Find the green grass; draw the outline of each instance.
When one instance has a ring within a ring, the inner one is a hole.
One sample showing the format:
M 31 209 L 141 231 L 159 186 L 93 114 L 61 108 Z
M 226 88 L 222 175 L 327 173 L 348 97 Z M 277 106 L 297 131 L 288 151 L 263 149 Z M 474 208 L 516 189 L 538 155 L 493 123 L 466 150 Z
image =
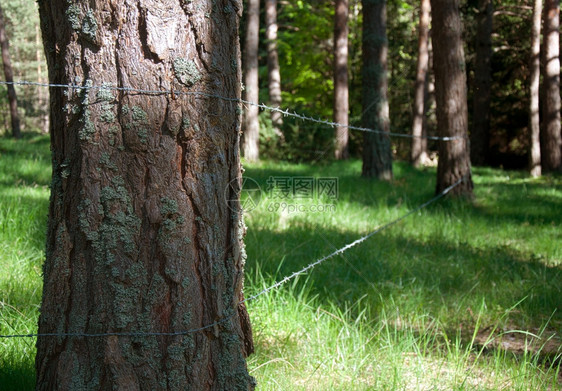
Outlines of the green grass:
M 254 331 L 256 353 L 248 359 L 250 371 L 258 380 L 258 390 L 539 390 L 560 389 L 562 309 L 562 178 L 554 175 L 532 180 L 525 173 L 486 169 L 474 169 L 475 199 L 473 203 L 443 199 L 338 257 L 334 257 L 281 288 L 248 303 Z M 404 163 L 394 163 L 395 179 L 391 184 L 360 179 L 360 161 L 314 165 L 267 162 L 246 166 L 245 176 L 256 180 L 264 191 L 258 207 L 246 214 L 248 251 L 246 290 L 248 296 L 418 206 L 434 195 L 435 169 L 414 170 Z M 49 194 L 50 160 L 47 136 L 29 136 L 21 142 L 0 138 L 0 334 L 35 332 L 41 291 L 41 269 Z M 35 341 L 30 339 L 0 339 L 0 390 L 33 390 Z M 338 177 L 339 193 L 337 198 L 281 200 L 266 191 L 268 177 Z M 335 208 L 322 213 L 282 211 L 282 202 L 310 209 L 318 204 L 333 204 Z
M 18 334 L 35 332 L 41 295 L 41 267 L 43 260 L 50 177 L 50 157 L 48 137 L 27 135 L 21 142 L 5 138 L 0 138 L 0 334 Z M 34 371 L 35 339 L 0 339 L 0 390 L 30 390 L 34 388 Z

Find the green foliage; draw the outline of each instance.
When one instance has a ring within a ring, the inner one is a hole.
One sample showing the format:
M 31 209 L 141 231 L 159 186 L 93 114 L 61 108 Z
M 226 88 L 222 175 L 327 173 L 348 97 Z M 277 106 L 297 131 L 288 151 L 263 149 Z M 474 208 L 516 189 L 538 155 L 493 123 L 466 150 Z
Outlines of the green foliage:
M 303 111 L 315 117 L 331 119 L 333 100 L 332 57 L 334 6 L 333 1 L 324 0 L 312 2 L 292 0 L 278 3 L 279 55 L 283 96 L 283 106 L 292 110 Z M 497 4 L 494 25 L 492 66 L 493 70 L 491 121 L 492 157 L 496 158 L 494 164 L 521 168 L 526 164 L 528 103 L 527 86 L 529 39 L 521 39 L 521 31 L 530 31 L 530 1 L 507 0 Z M 387 20 L 389 83 L 388 96 L 392 131 L 402 133 L 411 132 L 413 92 L 417 57 L 419 0 L 387 0 Z M 350 4 L 349 30 L 350 102 L 350 124 L 360 125 L 362 112 L 361 93 L 362 86 L 361 57 L 362 20 L 361 1 L 353 0 Z M 472 105 L 472 84 L 474 68 L 477 0 L 463 1 L 461 10 L 464 26 L 465 52 L 469 85 L 469 109 Z M 294 123 L 288 120 L 283 132 L 292 134 L 286 138 L 286 149 L 293 151 L 291 159 L 308 160 L 316 158 L 307 154 L 295 155 L 303 136 L 293 137 L 295 133 Z M 265 43 L 262 39 L 260 62 L 260 101 L 268 102 L 266 52 Z M 410 139 L 393 138 L 393 150 L 398 158 L 409 159 Z M 363 136 L 355 131 L 350 131 L 350 149 L 353 156 L 360 156 Z M 433 106 L 429 109 L 428 132 L 434 135 L 436 126 Z M 278 148 L 277 144 L 262 143 L 262 156 L 276 156 L 265 148 Z M 328 137 L 333 137 L 334 131 L 325 128 Z M 435 143 L 430 143 L 430 149 L 436 150 Z M 473 113 L 469 110 L 469 121 Z M 301 133 L 307 131 L 300 126 Z
M 10 44 L 10 52 L 12 65 L 14 72 L 14 80 L 47 81 L 47 70 L 42 43 L 41 32 L 39 28 L 39 17 L 36 2 L 32 0 L 2 0 L 2 6 L 4 13 L 7 34 Z M 31 86 L 15 86 L 18 97 L 18 104 L 23 130 L 34 131 L 41 129 L 44 124 L 44 119 L 48 109 L 48 92 L 46 88 Z M 10 121 L 6 86 L 0 86 L 0 134 L 10 132 Z M 4 80 L 3 73 L 0 79 Z

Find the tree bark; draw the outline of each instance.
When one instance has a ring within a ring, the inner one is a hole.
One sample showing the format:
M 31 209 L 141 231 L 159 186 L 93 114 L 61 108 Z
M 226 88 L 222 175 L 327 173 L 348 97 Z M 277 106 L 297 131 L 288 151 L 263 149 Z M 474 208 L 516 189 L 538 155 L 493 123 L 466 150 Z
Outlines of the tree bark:
M 266 31 L 267 51 L 269 97 L 271 106 L 276 107 L 280 107 L 282 102 L 281 87 L 281 80 L 278 53 L 278 38 L 277 33 L 278 29 L 277 22 L 277 0 L 265 0 Z M 271 111 L 271 119 L 275 133 L 283 140 L 283 134 L 281 130 L 283 122 L 282 114 L 275 111 Z
M 468 117 L 466 83 L 466 68 L 464 56 L 462 37 L 462 26 L 459 9 L 459 0 L 431 0 L 432 18 L 432 36 L 433 40 L 436 104 L 438 133 L 440 137 L 462 137 L 459 139 L 439 142 L 439 159 L 436 191 L 438 194 L 464 177 L 463 182 L 449 194 L 472 197 L 473 182 L 471 178 L 470 157 L 467 143 L 468 131 Z
M 240 181 L 239 144 L 240 121 L 238 104 L 231 100 L 240 98 L 240 55 L 238 41 L 239 4 L 226 0 L 180 1 L 126 0 L 75 2 L 55 0 L 38 2 L 50 83 L 81 85 L 87 89 L 52 88 L 50 94 L 53 171 L 39 333 L 167 333 L 196 329 L 219 320 L 225 320 L 211 328 L 183 335 L 104 336 L 92 337 L 66 336 L 39 336 L 36 360 L 37 390 L 253 390 L 255 382 L 248 374 L 244 356 L 252 352 L 251 332 L 245 306 L 240 304 L 245 254 L 242 239 L 245 230 L 238 201 Z M 149 90 L 173 90 L 170 94 L 114 90 L 110 86 Z M 230 101 L 209 96 L 226 96 Z M 196 91 L 207 95 L 187 95 Z
M 529 112 L 529 168 L 531 176 L 536 177 L 541 176 L 541 161 L 540 138 L 540 118 L 539 105 L 540 97 L 539 93 L 540 75 L 540 38 L 542 5 L 542 0 L 534 0 L 533 5 L 532 30 L 531 35 L 530 79 L 529 92 L 530 101 Z
M 0 4 L 0 43 L 2 54 L 3 68 L 5 77 L 5 81 L 9 83 L 13 82 L 13 70 L 11 64 L 9 49 L 9 41 L 5 31 L 5 25 L 3 11 Z M 13 84 L 7 84 L 9 107 L 11 119 L 12 136 L 17 139 L 21 138 L 20 120 L 18 112 L 17 95 Z
M 546 172 L 562 171 L 562 144 L 561 123 L 560 74 L 559 41 L 559 13 L 560 11 L 559 0 L 545 0 L 544 15 L 544 32 L 543 36 L 544 58 L 544 69 L 543 84 L 544 88 L 543 111 L 543 122 L 542 149 L 543 170 Z
M 248 0 L 247 5 L 247 24 L 244 51 L 244 57 L 243 61 L 244 71 L 245 100 L 257 104 L 259 100 L 258 61 L 259 27 L 259 0 Z M 245 110 L 243 132 L 243 153 L 245 158 L 249 161 L 255 161 L 259 160 L 259 118 L 258 120 L 259 108 L 255 105 L 246 105 Z
M 411 162 L 414 167 L 418 167 L 423 164 L 428 160 L 427 149 L 427 139 L 423 138 L 426 108 L 425 107 L 428 78 L 429 50 L 429 32 L 430 12 L 431 8 L 430 4 L 430 0 L 421 0 L 420 5 L 417 67 L 414 97 L 412 135 L 413 135 L 411 147 Z
M 40 128 L 42 133 L 48 133 L 49 127 L 48 90 L 42 87 L 38 87 L 38 92 L 37 97 L 39 109 L 40 123 Z M 36 25 L 36 50 L 37 72 L 38 77 L 37 80 L 39 84 L 43 84 L 45 81 L 43 77 L 43 69 L 42 64 L 44 60 L 41 39 L 41 34 L 40 30 L 39 25 Z
M 334 46 L 334 122 L 344 126 L 336 126 L 336 131 L 335 158 L 339 160 L 348 159 L 349 155 L 348 148 L 348 142 L 349 138 L 348 129 L 349 120 L 348 117 L 349 113 L 348 60 L 348 17 L 349 11 L 348 0 L 336 0 L 335 5 Z
M 475 63 L 474 76 L 473 107 L 473 116 L 472 129 L 470 137 L 471 160 L 472 164 L 482 166 L 488 163 L 490 130 L 490 108 L 492 73 L 491 65 L 492 47 L 493 15 L 493 4 L 492 0 L 479 0 L 478 5 Z
M 362 120 L 365 127 L 388 133 L 390 129 L 389 118 L 389 108 L 387 96 L 388 81 L 387 74 L 388 43 L 386 33 L 386 0 L 363 0 L 363 87 L 362 91 L 363 101 L 363 111 Z M 388 134 L 365 132 L 364 136 L 362 176 L 367 177 L 373 177 L 384 180 L 391 180 L 393 176 L 392 169 L 392 156 L 390 140 Z

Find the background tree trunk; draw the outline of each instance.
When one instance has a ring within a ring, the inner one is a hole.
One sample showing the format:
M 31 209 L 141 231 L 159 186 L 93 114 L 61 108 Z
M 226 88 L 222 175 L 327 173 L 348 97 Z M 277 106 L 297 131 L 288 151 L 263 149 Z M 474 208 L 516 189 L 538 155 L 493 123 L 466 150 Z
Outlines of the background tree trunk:
M 362 90 L 363 102 L 363 113 L 362 118 L 363 126 L 385 132 L 389 132 L 389 108 L 387 96 L 388 81 L 387 76 L 387 65 L 388 45 L 386 33 L 386 0 L 363 0 L 363 86 Z M 365 132 L 364 135 L 362 175 L 366 177 L 374 177 L 385 180 L 391 180 L 393 176 L 392 171 L 392 154 L 389 135 L 379 133 Z
M 492 52 L 493 8 L 493 4 L 492 0 L 478 0 L 477 29 L 475 48 L 475 60 L 474 79 L 472 129 L 470 137 L 471 160 L 472 164 L 481 166 L 488 163 L 490 130 L 490 107 L 492 76 L 491 62 Z
M 259 103 L 258 55 L 259 33 L 259 4 L 260 0 L 248 0 L 247 5 L 247 20 L 243 62 L 244 72 L 244 88 L 245 100 L 255 103 Z M 259 160 L 259 121 L 258 117 L 259 111 L 258 107 L 254 105 L 247 105 L 245 109 L 243 129 L 243 155 L 249 161 L 255 161 Z
M 42 87 L 38 87 L 37 99 L 38 101 L 38 110 L 40 114 L 40 120 L 39 125 L 42 133 L 48 133 L 49 129 L 49 114 L 48 89 Z M 36 50 L 37 72 L 37 82 L 41 84 L 45 83 L 45 79 L 43 77 L 43 69 L 42 65 L 44 61 L 44 55 L 43 50 L 41 50 L 42 45 L 41 38 L 41 34 L 40 30 L 39 25 L 36 25 Z
M 543 84 L 544 88 L 543 111 L 543 122 L 542 149 L 543 170 L 547 172 L 556 171 L 562 171 L 562 151 L 561 116 L 560 111 L 561 107 L 560 90 L 559 28 L 559 0 L 545 0 L 544 15 L 544 26 L 543 41 L 544 55 L 544 69 Z
M 267 56 L 269 97 L 271 106 L 276 107 L 280 107 L 282 102 L 280 68 L 279 66 L 277 34 L 278 29 L 277 22 L 277 0 L 265 0 L 266 32 Z M 283 122 L 282 114 L 272 110 L 271 119 L 273 124 L 274 130 L 279 137 L 283 140 L 283 134 L 281 130 Z
M 440 141 L 437 183 L 436 191 L 439 193 L 462 178 L 466 178 L 464 182 L 453 190 L 451 194 L 458 195 L 472 196 L 473 186 L 470 169 L 470 157 L 467 143 L 468 129 L 468 120 L 466 82 L 466 68 L 464 56 L 462 37 L 462 25 L 459 12 L 459 0 L 431 0 L 432 18 L 432 36 L 434 55 L 434 65 L 438 131 L 439 137 L 466 137 L 452 141 Z
M 53 179 L 49 213 L 43 296 L 39 326 L 39 333 L 174 332 L 198 328 L 226 318 L 220 325 L 203 331 L 174 336 L 38 337 L 36 362 L 37 390 L 252 390 L 255 382 L 248 374 L 244 357 L 252 351 L 251 333 L 245 306 L 240 304 L 245 254 L 242 241 L 244 230 L 236 195 L 240 182 L 238 105 L 232 101 L 179 93 L 197 91 L 236 99 L 240 97 L 240 78 L 238 34 L 239 10 L 228 0 L 202 0 L 195 3 L 173 0 L 167 2 L 118 0 L 69 3 L 64 0 L 41 1 L 39 5 L 50 82 L 91 86 L 116 86 L 150 90 L 174 89 L 175 94 L 141 93 L 100 88 L 82 90 L 51 88 L 51 136 L 53 156 Z
M 335 7 L 334 40 L 334 122 L 345 126 L 336 126 L 336 136 L 335 159 L 348 159 L 349 155 L 348 146 L 349 134 L 347 126 L 349 122 L 348 116 L 349 112 L 348 59 L 348 17 L 349 11 L 348 0 L 336 0 Z
M 413 136 L 411 148 L 411 162 L 414 167 L 418 167 L 423 164 L 428 160 L 427 151 L 427 139 L 421 137 L 423 134 L 426 110 L 425 106 L 428 77 L 429 51 L 428 49 L 429 41 L 430 4 L 430 0 L 421 0 L 420 5 L 418 47 L 418 55 L 416 77 L 414 97 L 412 134 Z
M 540 36 L 542 8 L 542 0 L 534 0 L 533 3 L 532 29 L 531 38 L 530 76 L 529 94 L 530 98 L 529 105 L 529 168 L 531 176 L 536 177 L 541 176 L 541 161 L 540 138 L 540 116 L 539 105 L 540 97 L 539 93 L 540 75 Z
M 0 6 L 0 45 L 2 53 L 2 59 L 5 78 L 5 82 L 13 82 L 13 71 L 12 69 L 9 51 L 9 41 L 5 31 L 5 24 L 3 12 L 1 5 Z M 17 100 L 17 95 L 14 86 L 8 83 L 7 87 L 8 93 L 9 107 L 11 119 L 12 136 L 17 139 L 21 138 L 20 120 L 19 118 Z

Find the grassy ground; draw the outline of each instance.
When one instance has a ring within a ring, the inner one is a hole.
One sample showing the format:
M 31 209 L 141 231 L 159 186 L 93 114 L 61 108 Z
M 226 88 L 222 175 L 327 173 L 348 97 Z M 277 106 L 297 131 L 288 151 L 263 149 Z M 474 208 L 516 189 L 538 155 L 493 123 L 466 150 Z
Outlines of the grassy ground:
M 256 353 L 248 359 L 251 373 L 258 379 L 258 390 L 536 390 L 561 389 L 560 368 L 562 321 L 562 177 L 528 178 L 525 173 L 486 169 L 474 169 L 476 199 L 471 203 L 444 199 L 418 213 L 273 292 L 248 303 L 255 335 Z M 435 169 L 415 170 L 402 163 L 395 163 L 395 180 L 390 184 L 360 179 L 360 161 L 311 166 L 268 162 L 246 166 L 246 177 L 254 179 L 263 189 L 259 205 L 247 214 L 247 296 L 407 212 L 434 196 Z M 47 137 L 27 137 L 22 143 L 0 138 L 0 334 L 35 332 L 41 289 L 41 269 L 46 221 L 50 160 Z M 34 339 L 0 339 L 0 391 L 33 389 Z M 277 192 L 268 190 L 268 178 L 280 185 L 284 178 L 338 178 L 338 197 L 284 198 Z

